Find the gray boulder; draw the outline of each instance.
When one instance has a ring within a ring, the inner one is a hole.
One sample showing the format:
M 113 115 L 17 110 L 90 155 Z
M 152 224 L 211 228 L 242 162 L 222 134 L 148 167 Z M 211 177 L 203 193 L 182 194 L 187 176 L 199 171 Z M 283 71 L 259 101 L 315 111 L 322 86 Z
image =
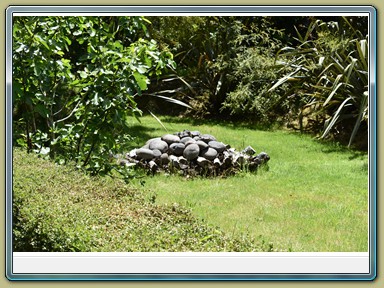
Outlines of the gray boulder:
M 161 140 L 154 140 L 149 143 L 149 149 L 154 150 L 156 149 L 161 151 L 163 153 L 167 151 L 168 149 L 168 145 L 165 141 Z
M 167 134 L 163 136 L 162 136 L 161 140 L 165 141 L 168 145 L 173 144 L 171 143 L 176 143 L 180 141 L 180 139 L 177 135 Z
M 205 158 L 209 160 L 214 160 L 218 154 L 217 150 L 214 149 L 210 147 L 207 148 L 202 151 L 201 150 L 200 156 Z
M 197 159 L 197 164 L 201 167 L 205 168 L 209 166 L 212 163 L 209 160 L 203 157 L 200 157 L 200 155 Z
M 222 164 L 219 158 L 215 158 L 213 162 L 215 167 L 218 168 L 222 165 Z
M 209 142 L 208 143 L 209 147 L 213 148 L 214 149 L 219 153 L 221 153 L 226 149 L 226 145 L 221 142 L 215 141 L 211 141 Z
M 255 154 L 256 152 L 251 146 L 247 146 L 242 152 L 243 153 L 251 156 Z
M 145 142 L 147 143 L 144 144 L 148 145 L 153 141 L 161 140 L 161 137 L 155 137 L 157 138 L 152 138 Z
M 169 161 L 169 157 L 167 153 L 163 153 L 160 157 L 160 162 L 162 165 L 166 165 L 168 164 L 170 160 Z
M 179 164 L 180 169 L 184 170 L 188 168 L 189 167 L 188 164 L 188 160 L 182 156 L 181 156 L 178 158 Z
M 213 136 L 209 134 L 202 134 L 204 135 L 200 135 L 200 140 L 201 140 L 207 143 L 211 141 L 216 141 L 216 138 Z
M 146 144 L 141 147 L 141 148 L 148 149 L 149 149 L 149 144 Z
M 170 155 L 169 158 L 170 163 L 172 167 L 177 169 L 181 168 L 179 166 L 179 162 L 178 157 L 174 155 Z
M 154 173 L 157 171 L 158 167 L 158 166 L 154 161 L 150 161 L 149 163 L 149 167 L 151 172 Z
M 189 137 L 191 136 L 189 135 L 191 135 L 189 130 L 185 130 L 183 131 L 178 133 L 178 135 L 180 138 Z
M 185 144 L 189 141 L 194 139 L 188 136 L 182 138 L 181 137 L 180 142 Z
M 184 150 L 183 155 L 187 160 L 191 160 L 195 159 L 199 156 L 200 150 L 198 145 L 194 143 L 187 146 Z
M 152 150 L 144 148 L 139 148 L 141 149 L 137 149 L 136 152 L 137 158 L 146 160 L 150 160 L 154 158 L 154 154 Z
M 201 135 L 202 134 L 198 131 L 191 131 L 190 133 L 191 137 L 197 137 Z
M 185 143 L 185 147 L 186 147 L 191 144 L 196 144 L 196 141 L 193 139 L 190 140 Z
M 265 152 L 262 152 L 257 155 L 257 156 L 260 160 L 261 158 L 261 162 L 264 163 L 269 161 L 270 160 L 270 156 Z
M 114 155 L 110 156 L 120 160 L 116 163 L 126 167 L 133 166 L 143 167 L 154 174 L 159 170 L 174 172 L 184 175 L 194 176 L 199 174 L 209 176 L 225 175 L 235 173 L 241 169 L 249 169 L 249 171 L 257 171 L 258 167 L 264 164 L 270 160 L 269 154 L 262 152 L 258 155 L 250 145 L 240 152 L 232 148 L 228 145 L 218 141 L 213 135 L 207 134 L 202 134 L 198 131 L 193 131 L 185 130 L 171 134 L 166 134 L 161 137 L 149 139 L 143 147 L 139 149 L 133 149 L 124 155 L 125 159 L 119 159 L 124 156 Z
M 137 156 L 136 151 L 137 153 L 137 149 L 136 148 L 132 150 L 128 153 L 127 152 L 127 156 L 131 158 L 135 158 Z
M 153 149 L 155 150 L 152 150 L 155 158 L 159 158 L 162 154 L 163 153 L 159 150 L 157 149 Z
M 197 140 L 199 141 L 196 141 L 196 144 L 199 146 L 200 150 L 201 151 L 207 148 L 208 146 L 208 144 L 201 140 Z
M 185 144 L 183 143 L 172 143 L 169 147 L 169 151 L 170 153 L 175 155 L 180 156 L 182 155 L 185 147 Z
M 240 153 L 238 154 L 236 154 L 233 158 L 233 163 L 235 166 L 242 165 L 245 163 L 245 159 L 246 160 L 244 155 Z

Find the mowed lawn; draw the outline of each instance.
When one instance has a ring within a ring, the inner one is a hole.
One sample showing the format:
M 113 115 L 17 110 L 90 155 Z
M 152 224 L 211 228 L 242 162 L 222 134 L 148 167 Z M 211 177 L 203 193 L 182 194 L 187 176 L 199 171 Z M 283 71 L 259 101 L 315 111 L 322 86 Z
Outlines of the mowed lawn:
M 334 144 L 320 143 L 309 136 L 280 130 L 272 131 L 264 131 L 233 124 L 199 122 L 168 117 L 160 118 L 168 132 L 151 116 L 141 117 L 141 124 L 132 121 L 132 134 L 138 136 L 132 144 L 138 147 L 146 142 L 149 138 L 188 129 L 212 134 L 219 140 L 239 150 L 251 145 L 257 152 L 266 151 L 271 157 L 267 167 L 255 173 L 244 173 L 226 178 L 201 178 L 187 179 L 181 176 L 160 174 L 133 181 L 133 185 L 151 194 L 156 193 L 156 203 L 178 203 L 190 208 L 196 216 L 204 220 L 209 224 L 219 227 L 226 232 L 236 235 L 247 234 L 251 237 L 270 243 L 274 251 L 316 252 L 361 252 L 368 251 L 368 153 L 349 150 Z

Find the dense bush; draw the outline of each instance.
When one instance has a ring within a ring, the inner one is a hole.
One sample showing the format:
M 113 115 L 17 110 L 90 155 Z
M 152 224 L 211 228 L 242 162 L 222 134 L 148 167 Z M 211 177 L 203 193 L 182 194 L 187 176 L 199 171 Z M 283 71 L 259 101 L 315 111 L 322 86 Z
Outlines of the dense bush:
M 266 124 L 280 121 L 290 127 L 297 127 L 301 130 L 317 134 L 323 138 L 333 136 L 339 140 L 347 134 L 350 146 L 358 134 L 364 139 L 367 132 L 368 100 L 367 90 L 368 62 L 367 17 L 345 17 L 337 16 L 315 17 L 311 16 L 297 17 L 222 17 L 150 17 L 154 24 L 148 31 L 159 43 L 173 52 L 178 65 L 174 74 L 166 77 L 157 83 L 159 90 L 165 93 L 170 93 L 187 102 L 195 109 L 189 114 L 198 117 L 218 117 L 247 120 Z
M 153 24 L 150 28 L 150 35 L 173 52 L 177 66 L 177 76 L 173 75 L 159 82 L 159 86 L 164 88 L 164 92 L 175 94 L 178 98 L 190 104 L 193 108 L 191 115 L 202 117 L 227 117 L 229 111 L 234 116 L 239 115 L 242 110 L 241 117 L 246 113 L 254 118 L 253 112 L 264 114 L 266 109 L 261 103 L 267 99 L 254 99 L 258 97 L 247 96 L 247 90 L 238 101 L 234 100 L 243 89 L 250 90 L 251 95 L 260 94 L 266 89 L 265 85 L 275 78 L 268 70 L 273 64 L 274 54 L 281 46 L 280 41 L 284 36 L 281 31 L 275 28 L 272 17 L 250 17 L 216 16 L 214 17 L 149 17 Z M 240 102 L 246 98 L 246 103 Z
M 322 131 L 318 130 L 314 132 L 321 132 L 321 138 L 334 135 L 348 136 L 348 147 L 352 144 L 357 134 L 360 133 L 362 142 L 367 143 L 368 111 L 368 36 L 358 30 L 351 24 L 351 20 L 343 17 L 339 22 L 332 21 L 326 22 L 315 20 L 310 24 L 305 34 L 298 33 L 298 39 L 300 44 L 295 47 L 285 47 L 277 53 L 278 67 L 282 67 L 283 75 L 268 91 L 273 91 L 283 85 L 288 85 L 289 89 L 285 90 L 285 97 L 296 97 L 298 105 L 293 106 L 291 101 L 292 110 L 300 117 L 305 109 L 310 109 L 312 115 L 316 116 L 317 128 L 321 127 Z
M 263 242 L 259 244 L 246 237 L 235 237 L 224 234 L 220 229 L 208 225 L 203 221 L 196 219 L 189 210 L 178 205 L 156 205 L 156 194 L 145 195 L 127 186 L 123 182 L 109 178 L 98 179 L 90 177 L 75 171 L 71 167 L 59 166 L 18 149 L 14 149 L 13 169 L 13 251 L 43 251 L 58 252 L 71 251 L 140 252 L 149 251 L 153 252 L 162 251 L 269 251 L 271 246 Z
M 172 93 L 179 99 L 190 104 L 193 108 L 192 114 L 198 116 L 218 116 L 222 101 L 226 98 L 226 93 L 230 84 L 227 80 L 228 66 L 228 61 L 235 56 L 231 42 L 241 29 L 239 17 L 201 17 L 178 16 L 174 17 L 148 17 L 153 24 L 149 30 L 150 35 L 163 46 L 168 48 L 175 56 L 175 61 L 177 64 L 177 69 L 174 74 L 169 75 L 158 84 L 157 90 L 161 90 L 160 93 Z
M 238 53 L 233 62 L 233 71 L 230 75 L 230 79 L 234 82 L 238 83 L 233 91 L 229 91 L 221 109 L 223 111 L 228 111 L 234 117 L 251 120 L 266 124 L 276 121 L 278 116 L 285 114 L 288 110 L 289 104 L 281 95 L 278 90 L 271 93 L 267 93 L 270 87 L 270 83 L 276 80 L 277 74 L 274 68 L 274 59 L 272 53 L 256 47 L 251 47 L 245 49 L 242 53 Z

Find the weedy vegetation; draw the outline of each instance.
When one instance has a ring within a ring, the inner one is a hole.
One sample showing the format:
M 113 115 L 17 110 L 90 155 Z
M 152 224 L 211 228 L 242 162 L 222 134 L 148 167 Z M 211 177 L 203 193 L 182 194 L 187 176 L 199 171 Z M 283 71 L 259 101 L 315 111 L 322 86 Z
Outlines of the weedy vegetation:
M 19 149 L 13 149 L 13 251 L 42 252 L 101 252 L 128 252 L 219 251 L 268 251 L 272 249 L 266 242 L 259 239 L 255 241 L 249 237 L 226 234 L 219 228 L 195 217 L 190 210 L 176 203 L 167 204 L 157 204 L 155 194 L 149 194 L 127 186 L 124 182 L 107 177 L 95 179 L 69 167 L 60 166 Z

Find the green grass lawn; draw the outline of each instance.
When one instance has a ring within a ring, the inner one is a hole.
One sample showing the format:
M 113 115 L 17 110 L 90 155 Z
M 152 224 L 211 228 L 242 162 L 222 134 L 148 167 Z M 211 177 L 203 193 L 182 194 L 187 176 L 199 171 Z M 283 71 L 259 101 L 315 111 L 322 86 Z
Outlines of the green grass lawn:
M 251 145 L 257 152 L 266 151 L 271 157 L 267 169 L 262 169 L 255 174 L 244 173 L 228 178 L 207 179 L 203 178 L 186 179 L 180 176 L 162 174 L 145 178 L 145 185 L 141 186 L 142 181 L 133 181 L 132 185 L 146 193 L 157 195 L 156 203 L 165 204 L 178 203 L 190 208 L 194 215 L 232 235 L 246 234 L 272 244 L 275 251 L 295 251 L 316 252 L 335 251 L 346 252 L 368 251 L 368 157 L 367 153 L 353 151 L 342 148 L 335 144 L 326 144 L 313 140 L 310 136 L 284 131 L 263 131 L 240 125 L 215 122 L 202 122 L 166 117 L 159 117 L 170 133 L 188 129 L 213 134 L 219 140 L 239 150 Z M 148 116 L 141 118 L 141 124 L 132 121 L 132 134 L 137 136 L 131 147 L 138 147 L 151 137 L 161 136 L 167 132 L 154 118 Z

